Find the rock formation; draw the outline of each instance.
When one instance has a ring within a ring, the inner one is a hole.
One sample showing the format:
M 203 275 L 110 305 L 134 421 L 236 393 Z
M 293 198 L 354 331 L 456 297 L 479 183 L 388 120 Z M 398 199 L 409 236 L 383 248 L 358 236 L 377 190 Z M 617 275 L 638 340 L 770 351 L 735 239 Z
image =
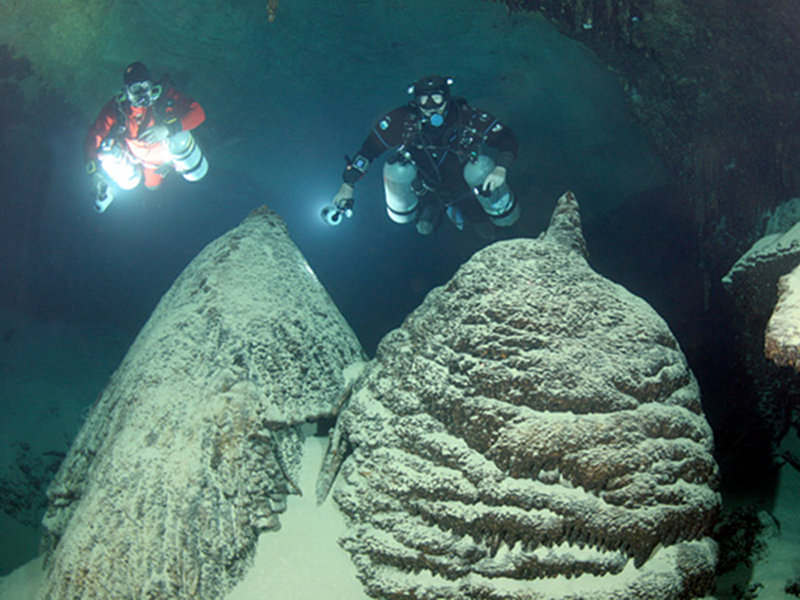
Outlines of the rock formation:
M 298 492 L 294 483 L 302 452 L 301 424 L 334 414 L 344 389 L 342 368 L 361 359 L 359 344 L 275 214 L 264 208 L 254 212 L 238 227 L 207 246 L 183 272 L 159 304 L 98 400 L 48 491 L 50 505 L 44 521 L 47 574 L 42 596 L 51 600 L 128 598 L 218 600 L 246 570 L 258 533 L 278 527 L 287 494 Z
M 742 254 L 738 244 L 752 238 L 761 212 L 796 194 L 800 177 L 800 156 L 797 137 L 800 101 L 789 81 L 797 81 L 800 71 L 798 30 L 800 17 L 791 1 L 704 3 L 681 0 L 500 0 L 511 8 L 539 12 L 565 33 L 588 46 L 620 76 L 630 101 L 630 107 L 684 190 L 684 199 L 692 203 L 693 218 L 708 253 L 706 264 L 716 269 L 718 260 L 725 269 L 729 253 Z
M 739 352 L 743 358 L 743 367 L 754 384 L 752 398 L 747 401 L 748 415 L 744 418 L 738 414 L 736 429 L 741 445 L 747 449 L 746 461 L 761 453 L 759 473 L 763 474 L 770 470 L 780 441 L 793 425 L 792 412 L 795 408 L 800 390 L 800 380 L 795 372 L 779 367 L 793 365 L 798 351 L 796 334 L 798 314 L 792 307 L 796 302 L 792 290 L 794 278 L 788 276 L 800 263 L 800 224 L 797 220 L 800 201 L 791 200 L 764 216 L 766 227 L 764 233 L 733 265 L 722 279 L 723 286 L 733 299 L 739 313 L 737 323 Z M 772 318 L 778 299 L 780 280 L 782 291 L 781 311 Z M 750 438 L 753 442 L 742 441 L 745 437 Z M 755 453 L 753 446 L 761 450 Z M 740 458 L 736 465 L 743 464 Z
M 723 279 L 723 283 L 740 308 L 751 331 L 750 335 L 758 339 L 757 345 L 761 348 L 761 336 L 766 326 L 763 344 L 766 356 L 779 365 L 791 366 L 800 371 L 800 311 L 798 307 L 800 290 L 800 221 L 786 231 L 770 233 L 760 239 L 737 261 Z
M 4 512 L 26 526 L 37 528 L 47 504 L 44 491 L 50 481 L 64 459 L 64 453 L 59 451 L 46 451 L 41 454 L 32 450 L 29 444 L 16 442 L 9 445 L 5 452 L 14 454 L 14 460 L 0 468 L 0 499 Z
M 793 269 L 790 273 L 781 277 L 778 283 L 778 301 L 769 321 L 765 334 L 765 355 L 778 364 L 792 367 L 800 373 L 800 266 Z
M 708 535 L 720 505 L 717 465 L 712 457 L 712 434 L 702 412 L 698 385 L 666 323 L 642 300 L 594 272 L 588 264 L 576 201 L 570 192 L 560 199 L 548 230 L 539 238 L 498 242 L 474 255 L 445 286 L 434 289 L 403 325 L 383 338 L 376 356 L 357 381 L 337 423 L 326 465 L 326 475 L 338 471 L 333 493 L 350 526 L 342 545 L 350 552 L 368 593 L 375 598 L 414 599 L 676 599 L 703 595 L 711 588 L 717 548 Z
M 786 230 L 767 234 L 762 237 L 734 264 L 722 280 L 724 285 L 744 315 L 746 336 L 755 340 L 751 344 L 760 349 L 762 345 L 767 358 L 782 366 L 791 366 L 800 371 L 800 313 L 798 297 L 800 291 L 800 221 Z
M 787 231 L 769 233 L 758 240 L 730 269 L 723 279 L 724 286 L 734 299 L 741 310 L 750 318 L 758 322 L 766 322 L 776 303 L 778 279 L 789 272 L 800 263 L 800 221 Z

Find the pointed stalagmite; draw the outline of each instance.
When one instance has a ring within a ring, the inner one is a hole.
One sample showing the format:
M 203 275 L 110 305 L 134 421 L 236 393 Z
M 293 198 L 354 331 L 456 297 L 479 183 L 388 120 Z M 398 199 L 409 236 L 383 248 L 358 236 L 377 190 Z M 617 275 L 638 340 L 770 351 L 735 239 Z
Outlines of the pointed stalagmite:
M 262 207 L 239 226 L 207 246 L 182 273 L 158 305 L 90 413 L 48 492 L 50 503 L 44 522 L 47 573 L 43 596 L 49 600 L 146 598 L 150 600 L 219 600 L 247 569 L 258 533 L 278 527 L 287 494 L 293 494 L 304 442 L 300 427 L 305 422 L 333 415 L 344 391 L 342 368 L 363 358 L 359 344 L 275 214 Z

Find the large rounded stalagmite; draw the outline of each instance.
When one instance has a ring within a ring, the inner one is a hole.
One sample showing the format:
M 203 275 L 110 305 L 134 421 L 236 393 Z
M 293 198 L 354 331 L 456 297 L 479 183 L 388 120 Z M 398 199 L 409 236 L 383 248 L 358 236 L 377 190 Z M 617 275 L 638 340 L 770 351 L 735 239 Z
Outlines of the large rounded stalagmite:
M 288 494 L 296 491 L 295 481 L 302 453 L 301 424 L 334 414 L 344 391 L 342 368 L 363 358 L 359 343 L 291 240 L 281 219 L 263 207 L 249 216 L 240 226 L 211 243 L 194 259 L 163 298 L 96 403 L 48 492 L 50 505 L 44 521 L 47 573 L 42 596 L 48 599 L 220 599 L 246 569 L 259 532 L 276 528 Z
M 677 599 L 703 595 L 712 586 L 717 547 L 708 535 L 720 505 L 717 466 L 712 456 L 712 433 L 702 413 L 698 386 L 669 327 L 644 301 L 594 272 L 587 263 L 577 204 L 570 193 L 560 200 L 548 231 L 539 238 L 497 242 L 472 257 L 445 286 L 433 290 L 419 308 L 381 342 L 376 359 L 364 371 L 339 419 L 328 458 L 328 472 L 339 470 L 333 493 L 350 527 L 342 543 L 351 554 L 369 594 L 377 598 L 438 599 Z

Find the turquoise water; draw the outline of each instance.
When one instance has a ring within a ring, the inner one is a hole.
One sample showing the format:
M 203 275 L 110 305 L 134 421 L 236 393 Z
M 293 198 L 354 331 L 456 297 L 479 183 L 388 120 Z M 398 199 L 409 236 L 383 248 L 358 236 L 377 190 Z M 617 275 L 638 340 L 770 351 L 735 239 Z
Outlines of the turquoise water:
M 406 86 L 422 74 L 436 71 L 455 77 L 454 92 L 499 116 L 518 135 L 521 152 L 508 177 L 524 211 L 520 223 L 500 236 L 536 236 L 545 228 L 556 199 L 568 188 L 578 195 L 593 266 L 646 299 L 669 321 L 699 379 L 719 444 L 730 453 L 724 467 L 735 473 L 750 450 L 726 424 L 749 399 L 729 352 L 729 309 L 717 282 L 703 281 L 690 216 L 676 199 L 672 180 L 634 121 L 619 82 L 585 47 L 563 36 L 539 17 L 507 11 L 503 4 L 459 0 L 346 2 L 283 0 L 273 24 L 266 21 L 265 3 L 175 2 L 110 2 L 102 41 L 87 34 L 80 49 L 67 37 L 57 52 L 31 35 L 29 22 L 6 21 L 0 29 L 0 44 L 13 44 L 18 54 L 40 61 L 66 98 L 47 105 L 44 117 L 23 112 L 16 97 L 1 95 L 3 141 L 34 131 L 35 144 L 3 147 L 0 295 L 0 441 L 0 479 L 7 493 L 0 524 L 9 543 L 0 546 L 0 574 L 5 574 L 36 556 L 44 489 L 90 407 L 161 296 L 198 251 L 265 202 L 285 219 L 293 238 L 371 356 L 379 340 L 488 240 L 446 227 L 429 239 L 391 223 L 385 215 L 379 164 L 357 185 L 355 216 L 336 229 L 324 226 L 317 215 L 339 186 L 344 153 L 352 155 L 376 118 L 407 100 Z M 119 198 L 103 216 L 93 212 L 81 155 L 83 133 L 101 105 L 118 90 L 122 67 L 141 58 L 204 105 L 208 119 L 196 132 L 212 166 L 208 178 L 194 186 L 173 177 L 156 194 L 138 190 Z M 74 25 L 74 10 L 53 15 L 54 31 Z M 67 72 L 68 86 L 44 66 Z M 16 82 L 15 75 L 0 70 L 4 82 Z

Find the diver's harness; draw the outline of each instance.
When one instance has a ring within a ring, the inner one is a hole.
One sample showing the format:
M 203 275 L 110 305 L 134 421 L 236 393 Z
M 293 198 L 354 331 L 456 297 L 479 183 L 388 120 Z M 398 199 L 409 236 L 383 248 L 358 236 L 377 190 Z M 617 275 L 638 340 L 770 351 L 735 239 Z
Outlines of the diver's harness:
M 174 106 L 175 101 L 165 93 L 166 85 L 160 82 L 156 85 L 161 87 L 162 91 L 147 110 L 143 114 L 142 122 L 147 122 L 148 111 L 152 110 L 154 124 L 167 126 L 171 136 L 181 129 L 179 117 L 168 111 Z M 124 89 L 115 96 L 115 102 L 117 113 L 115 125 L 111 129 L 107 137 L 125 138 L 129 132 L 128 109 L 132 106 Z
M 116 111 L 115 122 L 110 128 L 108 133 L 99 145 L 98 150 L 115 154 L 127 151 L 124 139 L 130 134 L 128 111 L 132 106 L 127 97 L 126 92 L 123 88 L 114 98 Z M 152 110 L 154 125 L 162 124 L 168 127 L 169 135 L 173 135 L 182 129 L 179 118 L 169 110 L 174 106 L 175 101 L 164 92 L 166 85 L 160 82 L 156 85 L 160 90 L 152 105 L 143 113 L 142 122 L 146 122 L 148 118 L 148 111 Z M 89 175 L 93 175 L 98 172 L 96 161 L 92 160 L 86 165 L 86 170 Z M 170 167 L 166 164 L 159 167 L 166 170 Z
M 440 168 L 448 153 L 454 153 L 460 164 L 477 161 L 480 147 L 484 142 L 493 123 L 484 123 L 483 132 L 476 121 L 486 121 L 488 116 L 484 113 L 472 110 L 468 123 L 462 123 L 463 109 L 468 104 L 462 99 L 455 99 L 451 102 L 457 109 L 457 122 L 442 134 L 444 144 L 438 146 L 423 129 L 426 119 L 420 117 L 415 111 L 410 113 L 403 123 L 402 143 L 388 162 L 415 165 L 418 169 L 418 175 L 411 185 L 415 194 L 421 198 L 430 192 L 436 192 L 442 182 Z M 449 206 L 464 199 L 456 197 L 444 205 Z M 412 151 L 419 156 L 416 160 Z
M 115 124 L 110 128 L 109 132 L 100 144 L 99 149 L 107 151 L 117 148 L 117 152 L 124 151 L 125 145 L 123 141 L 130 134 L 128 111 L 132 106 L 124 89 L 114 97 L 116 110 Z M 169 135 L 173 135 L 181 130 L 180 119 L 170 110 L 176 102 L 164 92 L 166 85 L 162 83 L 156 84 L 161 90 L 151 106 L 147 107 L 142 117 L 142 122 L 147 122 L 150 110 L 155 125 L 166 125 L 169 131 Z M 92 160 L 87 170 L 91 175 L 98 169 Z M 169 166 L 165 163 L 160 169 L 168 170 Z

